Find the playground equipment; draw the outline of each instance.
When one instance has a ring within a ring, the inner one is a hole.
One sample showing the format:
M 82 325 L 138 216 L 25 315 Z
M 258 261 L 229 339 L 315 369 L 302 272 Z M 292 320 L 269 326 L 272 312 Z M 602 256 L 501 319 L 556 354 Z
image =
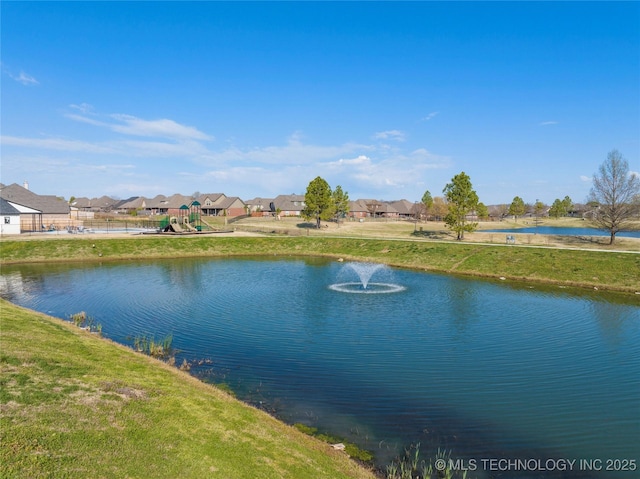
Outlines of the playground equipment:
M 179 216 L 171 216 L 167 225 L 162 228 L 163 232 L 186 233 L 202 232 L 201 217 L 201 204 L 197 201 L 193 201 L 190 206 L 182 205 L 179 209 Z

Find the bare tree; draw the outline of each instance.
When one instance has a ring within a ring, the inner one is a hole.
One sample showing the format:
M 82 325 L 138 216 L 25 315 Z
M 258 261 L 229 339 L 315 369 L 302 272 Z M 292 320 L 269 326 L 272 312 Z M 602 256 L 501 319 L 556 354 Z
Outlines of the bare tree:
M 594 223 L 600 228 L 610 232 L 610 244 L 614 244 L 616 232 L 637 229 L 638 224 L 633 222 L 633 218 L 637 205 L 638 197 L 640 193 L 640 177 L 635 173 L 630 172 L 627 160 L 615 149 L 608 153 L 607 159 L 599 168 L 598 173 L 594 174 L 592 187 L 590 192 L 589 201 L 597 202 L 598 206 L 593 218 Z

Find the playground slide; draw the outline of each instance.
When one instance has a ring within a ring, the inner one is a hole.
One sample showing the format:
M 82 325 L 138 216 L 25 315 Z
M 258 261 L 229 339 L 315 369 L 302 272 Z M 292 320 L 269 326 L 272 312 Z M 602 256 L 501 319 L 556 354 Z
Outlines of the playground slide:
M 173 232 L 180 233 L 184 232 L 183 228 L 182 227 L 179 223 L 171 223 L 170 226 L 173 231 Z

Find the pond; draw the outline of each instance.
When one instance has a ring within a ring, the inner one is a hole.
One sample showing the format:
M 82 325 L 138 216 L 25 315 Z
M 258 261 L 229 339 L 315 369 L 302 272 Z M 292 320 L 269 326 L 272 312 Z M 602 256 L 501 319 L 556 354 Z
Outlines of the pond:
M 576 236 L 610 236 L 610 232 L 603 230 L 594 228 L 542 226 L 532 227 L 513 228 L 501 229 L 496 229 L 478 230 L 482 232 L 503 233 L 521 233 L 536 234 L 553 235 Z M 640 231 L 621 231 L 616 234 L 616 237 L 623 237 L 640 238 Z
M 451 451 L 451 457 L 477 464 L 471 478 L 497 476 L 484 459 L 597 460 L 640 460 L 640 302 L 636 295 L 611 295 L 541 286 L 477 280 L 374 266 L 365 291 L 355 265 L 320 259 L 195 259 L 79 265 L 37 265 L 3 266 L 0 278 L 0 295 L 13 302 L 63 319 L 82 310 L 102 325 L 104 336 L 131 346 L 135 336 L 173 337 L 177 365 L 185 359 L 193 363 L 192 374 L 231 387 L 240 398 L 290 423 L 304 423 L 372 450 L 380 467 L 417 442 L 426 457 L 434 458 L 438 448 Z M 499 477 L 634 477 L 633 473 L 584 472 L 575 463 L 573 471 L 500 471 Z

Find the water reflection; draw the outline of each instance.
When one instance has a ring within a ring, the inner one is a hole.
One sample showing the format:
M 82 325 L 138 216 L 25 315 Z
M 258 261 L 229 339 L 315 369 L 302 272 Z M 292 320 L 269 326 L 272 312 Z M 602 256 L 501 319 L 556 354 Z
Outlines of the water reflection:
M 192 373 L 231 385 L 240 397 L 291 422 L 302 422 L 342 436 L 376 452 L 382 462 L 399 453 L 411 443 L 422 442 L 425 452 L 447 447 L 466 457 L 595 457 L 640 457 L 637 399 L 640 395 L 640 318 L 636 297 L 489 281 L 479 281 L 393 269 L 391 282 L 406 287 L 401 293 L 382 295 L 348 295 L 329 290 L 329 286 L 339 280 L 343 265 L 322 259 L 305 260 L 293 258 L 286 260 L 179 260 L 97 265 L 37 265 L 4 267 L 0 276 L 0 294 L 13 302 L 64 318 L 83 309 L 103 325 L 104 335 L 126 344 L 137 334 L 173 335 L 175 347 L 181 352 L 176 362 L 210 360 L 193 366 Z

